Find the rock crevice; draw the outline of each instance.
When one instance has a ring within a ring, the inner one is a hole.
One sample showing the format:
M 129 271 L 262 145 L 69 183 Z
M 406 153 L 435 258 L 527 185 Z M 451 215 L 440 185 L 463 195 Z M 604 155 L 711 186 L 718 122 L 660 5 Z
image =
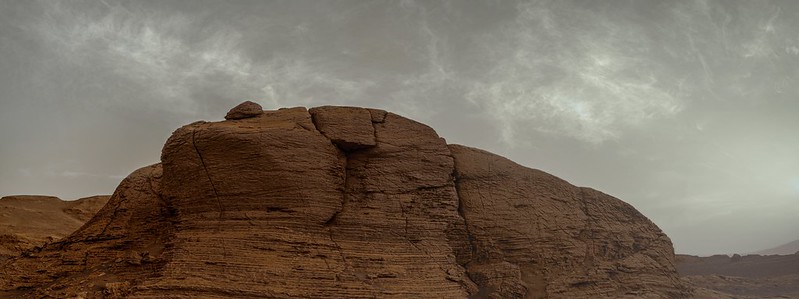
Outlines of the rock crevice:
M 214 197 L 216 200 L 219 212 L 218 218 L 221 220 L 223 216 L 224 212 L 224 208 L 219 198 L 219 194 L 211 176 L 206 163 L 199 148 L 198 147 L 196 141 L 197 129 L 193 127 L 191 137 L 191 142 L 192 146 L 196 153 L 198 159 L 202 167 L 203 172 L 208 181 L 208 182 L 212 189 Z

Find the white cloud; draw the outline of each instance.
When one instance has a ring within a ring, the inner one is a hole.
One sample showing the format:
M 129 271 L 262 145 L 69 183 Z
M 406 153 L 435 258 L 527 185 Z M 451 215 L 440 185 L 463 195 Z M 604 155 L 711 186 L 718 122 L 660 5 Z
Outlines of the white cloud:
M 560 134 L 594 144 L 620 137 L 626 128 L 676 114 L 682 109 L 681 100 L 663 88 L 646 60 L 636 56 L 645 54 L 646 48 L 635 49 L 645 37 L 633 27 L 623 27 L 591 14 L 585 14 L 598 28 L 569 28 L 558 21 L 563 19 L 550 9 L 530 4 L 519 5 L 519 14 L 514 23 L 505 28 L 504 35 L 498 37 L 490 36 L 482 38 L 486 49 L 490 49 L 496 62 L 487 79 L 474 85 L 467 95 L 468 99 L 481 106 L 503 123 L 503 138 L 511 144 L 518 136 L 518 127 L 529 126 L 539 131 Z
M 375 85 L 374 81 L 362 80 L 349 80 L 321 66 L 310 64 L 305 60 L 299 59 L 273 59 L 266 64 L 258 67 L 258 78 L 260 89 L 265 98 L 270 101 L 275 108 L 284 106 L 311 105 L 320 101 L 327 101 L 343 99 L 357 99 L 364 98 L 367 90 Z M 323 94 L 325 98 L 320 98 Z
M 64 177 L 72 178 L 85 177 L 103 178 L 119 180 L 123 179 L 126 177 L 123 175 L 117 175 L 101 174 L 91 173 L 76 171 L 62 171 L 57 175 Z
M 366 89 L 375 84 L 370 81 L 356 81 L 344 79 L 334 70 L 327 69 L 324 65 L 310 63 L 299 56 L 284 55 L 265 61 L 253 61 L 241 50 L 242 34 L 234 28 L 216 23 L 210 26 L 201 23 L 202 16 L 192 16 L 177 12 L 165 14 L 150 10 L 132 10 L 118 6 L 111 6 L 107 9 L 83 11 L 62 2 L 46 2 L 49 18 L 43 18 L 35 28 L 40 35 L 57 47 L 55 51 L 63 55 L 62 60 L 89 67 L 105 66 L 112 69 L 114 74 L 132 81 L 153 95 L 144 100 L 164 110 L 198 116 L 204 112 L 198 97 L 203 96 L 201 88 L 217 88 L 219 93 L 229 96 L 240 96 L 279 106 L 307 105 L 321 94 L 331 98 L 361 98 Z M 201 31 L 201 39 L 189 41 L 186 37 Z M 303 34 L 304 30 L 298 30 L 296 34 Z M 124 104 L 125 98 L 119 104 Z

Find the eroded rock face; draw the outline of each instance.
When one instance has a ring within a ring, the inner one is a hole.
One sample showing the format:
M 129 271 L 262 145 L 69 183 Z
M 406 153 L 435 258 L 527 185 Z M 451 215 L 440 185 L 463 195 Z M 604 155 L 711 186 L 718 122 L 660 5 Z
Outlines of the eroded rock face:
M 523 167 L 505 158 L 480 150 L 457 145 L 449 145 L 455 161 L 456 180 L 462 211 L 471 238 L 472 258 L 466 268 L 488 298 L 545 298 L 549 297 L 568 298 L 640 298 L 679 297 L 685 295 L 675 271 L 673 247 L 667 236 L 645 217 L 628 204 L 593 189 L 576 187 L 556 177 L 540 171 Z
M 488 153 L 464 147 L 450 146 L 428 126 L 382 110 L 346 107 L 286 108 L 232 121 L 192 123 L 175 131 L 164 147 L 160 164 L 137 170 L 121 184 L 109 202 L 89 223 L 66 239 L 3 265 L 0 277 L 0 296 L 43 297 L 151 297 L 384 298 L 557 298 L 634 297 L 677 298 L 686 295 L 675 273 L 671 243 L 659 229 L 627 204 L 596 191 L 575 187 L 543 172 L 527 169 Z

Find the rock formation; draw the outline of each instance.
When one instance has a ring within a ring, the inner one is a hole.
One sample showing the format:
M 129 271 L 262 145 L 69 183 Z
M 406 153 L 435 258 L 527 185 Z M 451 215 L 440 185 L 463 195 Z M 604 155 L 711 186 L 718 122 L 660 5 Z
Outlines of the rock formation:
M 593 189 L 575 187 L 565 181 L 543 172 L 523 167 L 504 158 L 484 151 L 452 144 L 450 148 L 455 161 L 456 184 L 459 193 L 462 211 L 476 257 L 466 266 L 471 278 L 481 285 L 481 290 L 494 290 L 497 298 L 537 298 L 554 297 L 563 298 L 680 297 L 682 290 L 678 290 L 679 279 L 674 273 L 674 253 L 669 239 L 652 223 L 628 204 Z
M 580 188 L 540 171 L 525 168 L 499 156 L 463 146 L 449 145 L 426 125 L 381 110 L 346 107 L 295 108 L 236 114 L 223 122 L 194 122 L 175 131 L 164 146 L 160 163 L 137 170 L 122 182 L 107 205 L 89 222 L 69 237 L 3 264 L 0 276 L 0 297 L 73 297 L 191 298 L 196 297 L 343 298 L 680 298 L 689 295 L 676 275 L 672 245 L 666 235 L 630 205 L 595 190 Z

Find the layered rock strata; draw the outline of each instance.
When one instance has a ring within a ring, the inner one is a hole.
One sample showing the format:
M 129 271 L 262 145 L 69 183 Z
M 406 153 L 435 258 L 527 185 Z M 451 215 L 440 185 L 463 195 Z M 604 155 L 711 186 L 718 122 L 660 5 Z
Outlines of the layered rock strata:
M 594 190 L 575 187 L 555 177 L 480 150 L 448 144 L 430 127 L 382 110 L 348 107 L 320 107 L 311 109 L 295 108 L 240 115 L 221 122 L 194 122 L 175 131 L 163 148 L 161 163 L 138 170 L 122 182 L 107 205 L 92 220 L 69 237 L 2 265 L 0 296 L 43 297 L 68 297 L 195 298 L 265 297 L 269 298 L 564 298 L 625 297 L 678 298 L 688 295 L 677 278 L 671 242 L 658 228 L 628 204 Z

